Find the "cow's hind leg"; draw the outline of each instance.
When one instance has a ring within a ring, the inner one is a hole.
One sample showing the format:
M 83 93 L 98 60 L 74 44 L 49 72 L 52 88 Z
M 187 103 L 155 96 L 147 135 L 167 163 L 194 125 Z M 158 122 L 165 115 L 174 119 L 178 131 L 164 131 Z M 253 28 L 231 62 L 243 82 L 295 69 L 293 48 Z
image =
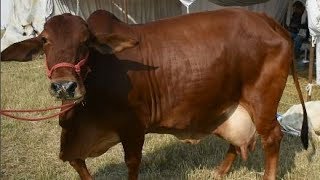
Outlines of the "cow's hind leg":
M 267 180 L 272 180 L 276 179 L 276 175 L 277 171 L 279 156 L 280 145 L 283 135 L 279 123 L 274 119 L 271 124 L 269 124 L 261 123 L 257 125 L 257 130 L 259 134 L 260 134 L 265 156 L 265 168 L 264 179 Z M 265 122 L 269 122 L 271 121 L 267 121 Z
M 214 173 L 214 178 L 216 179 L 220 179 L 220 178 L 228 173 L 233 163 L 237 156 L 236 149 L 234 145 L 230 144 L 227 152 L 224 159 L 217 168 Z
M 277 108 L 283 92 L 286 82 L 286 72 L 281 74 L 274 71 L 269 71 L 275 74 L 266 74 L 262 73 L 259 80 L 254 88 L 246 92 L 245 92 L 247 100 L 251 109 L 256 129 L 261 138 L 262 144 L 264 150 L 265 158 L 265 167 L 264 180 L 275 180 L 278 166 L 280 144 L 283 136 L 279 122 L 276 119 Z M 268 87 L 268 89 L 265 88 Z
M 287 79 L 292 59 L 292 48 L 290 43 L 286 40 L 282 40 L 275 44 L 270 44 L 270 48 L 268 48 L 264 51 L 269 52 L 263 61 L 264 63 L 258 76 L 251 82 L 245 83 L 242 90 L 242 97 L 241 101 L 245 104 L 251 113 L 258 133 L 260 135 L 265 157 L 264 168 L 265 166 L 264 180 L 275 180 L 278 166 L 280 145 L 283 136 L 280 125 L 276 118 L 277 109 L 284 89 L 285 89 Z
M 280 95 L 278 96 L 267 99 L 261 99 L 256 102 L 253 107 L 253 117 L 256 127 L 256 129 L 261 138 L 262 144 L 264 150 L 265 158 L 265 167 L 264 180 L 275 180 L 277 171 L 280 145 L 283 135 L 281 131 L 280 125 L 276 119 L 276 113 L 278 104 L 278 100 L 280 100 Z M 264 95 L 260 95 L 261 98 Z M 272 98 L 276 98 L 273 101 Z
M 69 161 L 70 165 L 77 171 L 81 179 L 82 180 L 92 180 L 92 177 L 89 172 L 86 166 L 85 161 L 80 159 L 76 159 L 76 160 Z

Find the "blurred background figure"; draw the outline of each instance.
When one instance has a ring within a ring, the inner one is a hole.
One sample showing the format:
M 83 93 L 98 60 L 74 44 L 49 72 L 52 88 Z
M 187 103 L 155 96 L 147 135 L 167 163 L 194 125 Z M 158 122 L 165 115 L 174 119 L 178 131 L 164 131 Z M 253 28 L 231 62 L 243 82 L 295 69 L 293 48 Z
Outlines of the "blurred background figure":
M 300 49 L 303 41 L 307 39 L 308 37 L 308 25 L 307 21 L 303 22 L 302 21 L 302 17 L 305 11 L 305 7 L 303 3 L 301 1 L 297 1 L 293 3 L 292 9 L 293 11 L 288 28 L 294 41 L 294 48 L 296 57 L 299 57 L 300 53 Z

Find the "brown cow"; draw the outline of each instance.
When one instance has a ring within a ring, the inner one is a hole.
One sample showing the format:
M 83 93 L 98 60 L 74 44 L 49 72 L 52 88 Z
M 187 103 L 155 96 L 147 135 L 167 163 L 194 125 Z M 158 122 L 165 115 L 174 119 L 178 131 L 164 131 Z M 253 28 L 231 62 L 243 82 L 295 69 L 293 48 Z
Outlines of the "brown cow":
M 237 139 L 232 133 L 237 127 L 228 126 L 228 122 L 237 123 L 251 132 L 251 118 L 261 138 L 265 154 L 265 170 L 264 179 L 275 179 L 282 136 L 279 124 L 275 118 L 279 101 L 282 95 L 290 69 L 291 69 L 304 111 L 302 134 L 303 145 L 307 149 L 308 141 L 308 131 L 306 113 L 298 81 L 294 70 L 292 42 L 288 33 L 275 21 L 264 15 L 238 9 L 226 9 L 212 12 L 205 12 L 166 19 L 141 25 L 127 25 L 108 12 L 100 10 L 93 13 L 86 22 L 79 17 L 68 14 L 56 16 L 47 21 L 43 31 L 38 37 L 15 44 L 6 49 L 2 54 L 2 61 L 11 59 L 22 60 L 30 59 L 31 55 L 43 48 L 48 66 L 48 75 L 51 80 L 51 93 L 65 103 L 76 100 L 80 102 L 73 109 L 61 116 L 59 122 L 62 128 L 60 158 L 64 161 L 68 161 L 77 171 L 82 179 L 92 179 L 85 165 L 85 158 L 100 155 L 119 142 L 123 145 L 129 179 L 137 179 L 145 133 L 167 133 L 188 139 L 199 139 L 206 135 L 218 134 L 229 140 L 231 144 L 225 159 L 218 169 L 218 174 L 223 175 L 228 172 L 236 156 L 236 147 L 243 143 L 242 138 L 246 141 L 245 146 L 250 146 L 254 136 L 246 133 Z M 249 120 L 239 120 L 232 118 L 233 114 Z

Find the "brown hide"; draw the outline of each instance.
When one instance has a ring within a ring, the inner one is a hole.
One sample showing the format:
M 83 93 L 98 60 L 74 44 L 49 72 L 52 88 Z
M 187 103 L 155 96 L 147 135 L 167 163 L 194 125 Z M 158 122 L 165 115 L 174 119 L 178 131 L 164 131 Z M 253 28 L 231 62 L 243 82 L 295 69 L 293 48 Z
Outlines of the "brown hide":
M 43 43 L 42 42 L 40 38 L 36 37 L 37 38 L 28 39 L 28 40 L 17 43 L 15 43 L 10 46 L 4 51 L 1 54 L 1 61 L 17 60 L 18 61 L 27 61 L 32 60 L 32 55 L 38 53 L 42 48 Z
M 139 25 L 128 25 L 120 21 L 110 13 L 102 10 L 94 12 L 87 21 L 87 26 L 75 16 L 65 15 L 53 17 L 45 26 L 44 34 L 51 40 L 45 49 L 48 63 L 51 66 L 65 60 L 74 64 L 89 51 L 90 56 L 86 65 L 92 71 L 86 76 L 78 76 L 69 68 L 59 68 L 53 73 L 52 82 L 69 81 L 76 82 L 78 95 L 82 97 L 82 103 L 77 104 L 75 108 L 59 118 L 62 129 L 60 159 L 69 162 L 78 172 L 82 179 L 91 179 L 84 162 L 86 158 L 100 155 L 115 144 L 121 142 L 124 149 L 129 179 L 137 179 L 145 133 L 169 133 L 183 139 L 200 139 L 205 136 L 216 133 L 226 138 L 238 127 L 226 126 L 229 117 L 236 113 L 239 106 L 243 107 L 247 122 L 243 122 L 242 132 L 256 133 L 252 128 L 252 120 L 257 132 L 261 136 L 265 154 L 265 179 L 275 179 L 282 133 L 275 117 L 278 105 L 291 66 L 295 80 L 296 78 L 293 66 L 292 42 L 288 33 L 272 19 L 264 15 L 238 9 L 226 9 L 212 12 L 205 12 L 176 17 Z M 236 156 L 236 149 L 241 145 L 245 149 L 254 142 L 255 135 L 246 134 L 246 143 L 240 142 L 242 138 L 230 140 L 231 144 L 225 159 L 217 170 L 218 175 L 223 175 L 228 172 Z M 304 145 L 307 146 L 307 125 L 302 128 Z M 53 27 L 64 26 L 58 34 L 52 35 Z M 295 81 L 302 103 L 301 94 L 297 81 Z M 59 42 L 70 46 L 59 47 Z M 221 127 L 232 127 L 227 130 Z M 215 132 L 220 126 L 219 133 Z

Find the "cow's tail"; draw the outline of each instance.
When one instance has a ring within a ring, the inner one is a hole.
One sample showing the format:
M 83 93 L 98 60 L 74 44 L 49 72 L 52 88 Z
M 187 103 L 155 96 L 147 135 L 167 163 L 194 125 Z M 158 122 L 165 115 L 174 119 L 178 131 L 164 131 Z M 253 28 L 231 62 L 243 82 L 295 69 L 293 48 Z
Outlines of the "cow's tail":
M 294 58 L 292 58 L 291 66 L 291 70 L 294 83 L 298 93 L 299 99 L 301 103 L 303 111 L 303 118 L 301 131 L 300 136 L 303 146 L 306 150 L 308 147 L 308 140 L 309 140 L 308 136 L 309 132 L 308 134 L 309 129 L 308 124 L 308 118 L 306 109 L 304 101 L 300 87 L 300 86 L 295 69 L 295 67 Z M 294 57 L 293 55 L 292 57 Z

